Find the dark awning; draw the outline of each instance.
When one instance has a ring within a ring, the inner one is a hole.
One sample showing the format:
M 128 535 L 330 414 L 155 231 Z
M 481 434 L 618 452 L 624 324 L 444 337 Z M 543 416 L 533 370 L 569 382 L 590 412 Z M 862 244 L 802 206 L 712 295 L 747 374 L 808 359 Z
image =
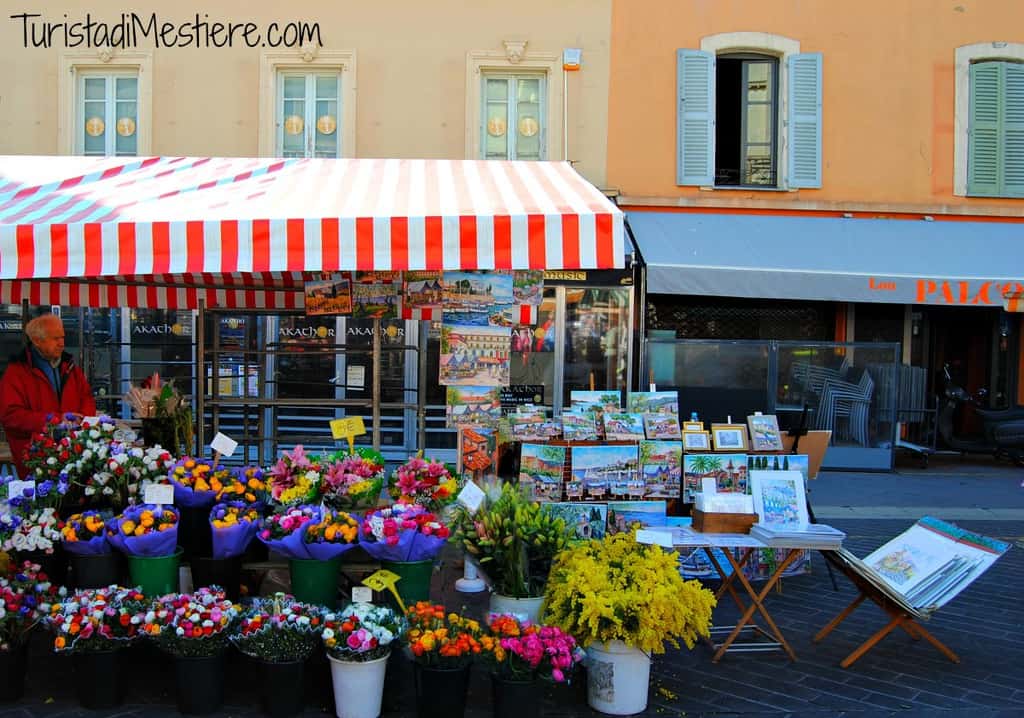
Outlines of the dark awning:
M 1005 294 L 1024 291 L 1024 223 L 1007 222 L 898 220 L 633 211 L 626 218 L 647 268 L 647 292 L 655 293 L 811 300 L 1003 307 Z

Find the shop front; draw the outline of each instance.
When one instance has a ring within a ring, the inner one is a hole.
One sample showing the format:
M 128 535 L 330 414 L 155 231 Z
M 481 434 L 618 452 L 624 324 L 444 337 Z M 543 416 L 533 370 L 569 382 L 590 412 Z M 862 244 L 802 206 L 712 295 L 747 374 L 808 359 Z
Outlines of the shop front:
M 899 220 L 840 217 L 634 211 L 627 221 L 645 266 L 647 299 L 645 334 L 653 342 L 684 341 L 690 345 L 677 351 L 688 356 L 703 353 L 711 343 L 727 354 L 756 351 L 765 371 L 750 381 L 760 399 L 746 408 L 760 411 L 781 409 L 780 422 L 791 407 L 808 403 L 812 425 L 833 430 L 833 444 L 826 456 L 826 467 L 886 469 L 891 465 L 893 448 L 906 443 L 945 448 L 934 419 L 937 397 L 945 388 L 944 368 L 948 366 L 953 380 L 994 409 L 1021 404 L 1020 316 L 1004 311 L 1004 296 L 1024 285 L 1024 252 L 1016 236 L 1021 225 L 1009 222 Z M 854 434 L 845 416 L 832 422 L 814 415 L 823 399 L 812 383 L 804 397 L 788 366 L 805 360 L 839 372 L 843 381 L 858 387 L 870 409 L 869 430 Z M 981 430 L 971 408 L 958 410 L 953 433 L 966 437 Z M 890 388 L 877 367 L 870 368 L 872 392 L 869 396 L 861 380 L 868 367 L 892 361 L 895 377 Z M 697 382 L 700 372 L 691 372 L 686 379 Z M 657 362 L 657 351 L 648 360 L 649 369 Z

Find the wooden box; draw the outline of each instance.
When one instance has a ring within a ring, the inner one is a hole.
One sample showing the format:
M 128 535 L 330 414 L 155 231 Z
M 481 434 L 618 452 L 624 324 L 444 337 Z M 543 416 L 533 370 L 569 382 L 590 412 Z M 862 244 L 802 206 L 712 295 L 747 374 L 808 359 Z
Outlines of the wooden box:
M 754 513 L 747 514 L 743 513 L 707 513 L 695 508 L 692 512 L 692 527 L 695 531 L 707 533 L 723 533 L 748 534 L 752 525 L 758 521 L 758 516 Z

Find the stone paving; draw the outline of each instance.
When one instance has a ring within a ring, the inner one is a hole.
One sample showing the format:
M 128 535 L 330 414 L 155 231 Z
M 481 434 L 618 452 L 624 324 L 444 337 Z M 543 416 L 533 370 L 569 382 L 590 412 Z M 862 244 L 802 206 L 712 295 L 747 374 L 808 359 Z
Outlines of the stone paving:
M 781 653 L 727 654 L 719 664 L 712 664 L 710 649 L 699 644 L 693 651 L 671 649 L 653 661 L 650 700 L 645 716 L 892 716 L 1024 716 L 1024 603 L 1021 599 L 1024 570 L 1024 521 L 1009 516 L 1001 521 L 967 517 L 956 522 L 963 527 L 1012 542 L 1015 546 L 967 590 L 935 615 L 926 627 L 958 654 L 963 662 L 954 665 L 925 642 L 914 642 L 904 633 L 892 633 L 850 669 L 839 668 L 839 661 L 886 622 L 883 611 L 866 602 L 821 644 L 812 644 L 811 637 L 856 596 L 851 583 L 837 574 L 835 591 L 823 560 L 815 554 L 812 574 L 785 579 L 780 592 L 773 593 L 765 602 L 799 659 L 791 664 Z M 49 654 L 47 636 L 40 634 L 34 642 L 28 691 L 23 702 L 0 710 L 0 718 L 27 716 L 92 716 L 101 714 L 78 708 L 69 679 L 70 660 Z M 940 518 L 955 520 L 957 507 L 941 497 L 962 491 L 957 476 L 934 475 L 926 503 L 918 495 L 916 507 L 907 499 L 891 502 L 907 512 L 904 518 L 868 519 L 857 516 L 830 516 L 827 521 L 849 533 L 846 547 L 861 557 L 910 525 L 919 515 L 919 506 L 933 506 Z M 132 649 L 129 671 L 132 682 L 125 706 L 107 715 L 138 717 L 175 715 L 170 662 L 151 649 Z M 252 694 L 256 674 L 252 665 L 237 655 L 227 666 L 225 717 L 260 714 Z M 414 717 L 411 666 L 399 657 L 391 662 L 385 693 L 384 718 Z M 584 680 L 569 686 L 547 688 L 545 714 L 550 718 L 572 718 L 601 715 L 587 709 Z M 323 660 L 313 662 L 307 671 L 305 716 L 333 714 L 330 681 Z M 450 565 L 435 581 L 435 597 L 443 597 L 450 609 L 464 604 L 470 612 L 483 610 L 484 596 L 455 594 L 452 583 L 457 569 Z M 489 678 L 481 671 L 473 673 L 466 716 L 476 718 L 491 715 Z M 1004 469 L 992 475 L 1001 492 L 1008 481 L 1019 487 L 1021 472 Z M 714 616 L 716 624 L 734 623 L 736 611 L 731 602 L 723 603 Z M 1007 510 L 1020 507 L 1024 490 L 1020 489 L 1002 502 Z M 856 487 L 856 475 L 841 475 L 833 480 Z M 902 476 L 887 473 L 876 481 L 900 483 Z M 836 506 L 858 502 L 845 499 Z

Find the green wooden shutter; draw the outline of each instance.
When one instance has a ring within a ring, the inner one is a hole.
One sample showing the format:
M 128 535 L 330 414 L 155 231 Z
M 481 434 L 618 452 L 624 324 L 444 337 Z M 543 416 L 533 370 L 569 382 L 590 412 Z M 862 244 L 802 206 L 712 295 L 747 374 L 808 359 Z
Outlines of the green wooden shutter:
M 1000 185 L 1000 118 L 1002 114 L 1001 62 L 983 62 L 970 65 L 970 99 L 968 167 L 968 195 L 999 195 Z
M 821 162 L 822 100 L 822 53 L 804 53 L 791 55 L 787 58 L 788 106 L 788 142 L 787 185 L 791 188 L 820 188 L 822 184 Z
M 715 56 L 704 51 L 682 49 L 677 51 L 677 185 L 712 185 L 714 180 L 714 126 L 715 104 L 714 92 L 715 72 Z
M 1004 133 L 1002 146 L 1004 154 L 1003 161 L 1003 188 L 1005 196 L 1024 197 L 1024 65 L 1017 63 L 1004 63 L 1005 82 L 1003 123 Z

